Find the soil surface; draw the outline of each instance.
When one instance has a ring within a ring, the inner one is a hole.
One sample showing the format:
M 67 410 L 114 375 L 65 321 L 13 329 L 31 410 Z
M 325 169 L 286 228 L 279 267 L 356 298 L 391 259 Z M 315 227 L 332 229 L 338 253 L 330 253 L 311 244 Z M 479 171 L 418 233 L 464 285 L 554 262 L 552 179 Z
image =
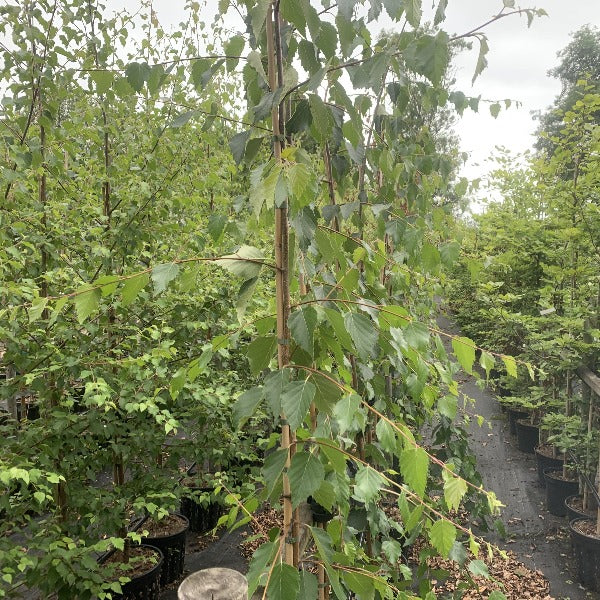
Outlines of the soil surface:
M 187 527 L 187 521 L 181 517 L 171 514 L 157 521 L 152 518 L 145 520 L 139 528 L 139 531 L 148 531 L 147 538 L 167 537 L 178 533 Z
M 159 557 L 156 551 L 146 547 L 132 547 L 130 550 L 130 561 L 127 567 L 121 568 L 117 567 L 113 574 L 113 580 L 116 581 L 122 576 L 132 578 L 149 572 L 155 567 L 158 561 Z M 110 555 L 104 563 L 106 565 L 123 564 L 123 552 L 117 551 Z

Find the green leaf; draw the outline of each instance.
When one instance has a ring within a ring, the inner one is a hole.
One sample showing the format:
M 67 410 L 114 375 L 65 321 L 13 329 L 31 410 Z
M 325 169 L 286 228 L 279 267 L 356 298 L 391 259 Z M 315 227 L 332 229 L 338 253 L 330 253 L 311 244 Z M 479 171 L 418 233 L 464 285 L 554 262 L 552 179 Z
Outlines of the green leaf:
M 470 339 L 465 337 L 457 337 L 452 339 L 452 347 L 455 355 L 462 368 L 468 373 L 473 374 L 473 365 L 475 361 L 476 349 L 474 342 Z
M 262 253 L 259 249 L 252 246 L 243 245 L 234 253 L 220 257 L 213 262 L 238 276 L 248 279 L 258 277 L 262 268 L 262 264 L 264 257 Z
M 429 464 L 429 457 L 424 449 L 420 447 L 412 447 L 404 450 L 400 456 L 400 467 L 401 473 L 405 481 L 414 491 L 419 497 L 423 497 L 426 487 Z
M 361 358 L 374 357 L 377 355 L 376 347 L 378 339 L 378 333 L 372 321 L 366 316 L 358 313 L 348 312 L 344 318 L 344 322 L 346 329 L 350 335 L 357 353 Z
M 229 147 L 235 162 L 239 165 L 243 161 L 245 154 L 246 146 L 251 134 L 251 130 L 247 130 L 237 134 L 230 139 L 229 143 Z
M 93 313 L 97 310 L 101 296 L 101 292 L 100 289 L 96 288 L 89 289 L 90 285 L 87 285 L 76 291 L 76 295 L 73 298 L 78 321 L 81 324 Z
M 333 406 L 340 398 L 342 394 L 342 391 L 336 383 L 324 375 L 317 373 L 311 373 L 310 380 L 314 383 L 316 390 L 314 401 L 316 407 L 321 413 L 330 414 Z
M 318 141 L 325 141 L 330 137 L 333 130 L 334 121 L 330 110 L 320 97 L 315 94 L 309 94 L 309 101 L 312 120 L 312 126 L 311 130 Z
M 150 69 L 147 63 L 132 62 L 126 67 L 125 74 L 128 82 L 135 92 L 140 92 L 143 88 L 145 83 L 148 79 L 150 75 Z
M 125 281 L 121 293 L 121 302 L 122 306 L 127 306 L 133 302 L 141 290 L 149 283 L 150 279 L 148 273 L 142 273 L 126 280 Z
M 288 450 L 283 448 L 282 449 L 278 449 L 268 455 L 264 462 L 262 470 L 268 495 L 270 495 L 275 487 L 280 476 L 285 466 L 288 456 Z
M 489 109 L 491 114 L 493 118 L 497 118 L 499 114 L 501 109 L 501 105 L 498 103 L 494 103 L 490 105 Z
M 238 320 L 242 325 L 247 306 L 253 294 L 259 278 L 254 278 L 243 281 L 238 291 L 238 295 L 236 301 L 236 312 Z
M 315 600 L 318 596 L 318 581 L 316 576 L 311 572 L 303 569 L 300 573 L 300 587 L 298 595 L 298 600 Z
M 331 537 L 325 530 L 315 527 L 309 527 L 313 537 L 318 553 L 319 558 L 323 561 L 330 583 L 338 600 L 347 600 L 347 596 L 344 591 L 339 582 L 339 577 L 337 571 L 331 567 L 331 563 L 333 559 L 333 551 Z
M 486 371 L 486 374 L 489 378 L 490 371 L 494 368 L 495 364 L 495 359 L 493 355 L 486 351 L 482 351 L 479 362 L 482 368 Z
M 197 115 L 197 111 L 191 110 L 192 111 L 187 111 L 180 114 L 172 120 L 169 124 L 169 128 L 180 128 L 187 124 L 191 118 Z
M 434 17 L 434 27 L 438 26 L 441 23 L 445 20 L 446 15 L 445 15 L 448 3 L 448 0 L 440 0 Z
M 176 277 L 179 271 L 179 265 L 175 263 L 166 263 L 155 266 L 152 270 L 151 276 L 154 287 L 154 294 L 155 296 L 163 292 L 171 281 Z
M 314 356 L 314 333 L 317 323 L 317 314 L 315 308 L 309 305 L 297 310 L 291 314 L 288 320 L 288 325 L 292 336 L 299 346 L 307 352 L 310 356 Z
M 454 396 L 446 395 L 438 397 L 438 411 L 443 415 L 449 419 L 453 420 L 456 416 L 458 407 L 458 399 Z
M 319 35 L 315 41 L 316 45 L 323 53 L 327 59 L 333 58 L 336 54 L 338 36 L 336 27 L 327 21 L 321 21 Z
M 259 336 L 248 345 L 246 352 L 250 365 L 250 370 L 253 375 L 257 375 L 264 369 L 268 367 L 277 347 L 277 340 L 276 336 L 270 335 L 268 336 Z
M 251 597 L 259 586 L 261 577 L 267 566 L 272 563 L 279 549 L 279 541 L 275 541 L 273 542 L 268 542 L 260 546 L 254 553 L 251 559 L 247 575 L 248 585 L 248 597 Z
M 415 29 L 419 27 L 421 21 L 422 15 L 422 0 L 403 0 L 404 8 L 406 19 L 411 26 Z
M 300 588 L 300 574 L 297 568 L 291 565 L 282 562 L 278 562 L 275 566 L 272 571 L 267 590 L 267 596 L 269 600 L 297 600 L 298 593 Z
M 394 454 L 396 452 L 397 448 L 396 432 L 390 423 L 384 419 L 380 419 L 376 426 L 376 430 L 377 438 L 384 451 Z
M 469 571 L 475 576 L 481 576 L 487 578 L 491 578 L 486 564 L 481 560 L 472 560 L 468 565 Z
M 314 398 L 316 390 L 314 384 L 307 380 L 302 381 L 293 381 L 286 385 L 281 396 L 282 411 L 292 430 L 296 430 L 303 422 L 311 403 Z
M 463 498 L 467 491 L 467 484 L 463 479 L 449 475 L 444 484 L 444 498 L 447 506 L 450 510 L 454 509 L 458 509 Z
M 479 41 L 480 46 L 478 58 L 472 80 L 473 84 L 477 78 L 483 71 L 487 66 L 487 60 L 486 56 L 489 51 L 489 46 L 487 42 L 487 37 L 480 33 L 477 37 Z
M 302 98 L 298 103 L 292 116 L 285 125 L 285 130 L 287 134 L 301 133 L 302 132 L 309 128 L 312 121 L 312 117 L 310 109 L 310 105 L 308 101 Z
M 250 20 L 254 37 L 258 39 L 260 37 L 260 33 L 265 23 L 269 7 L 271 3 L 271 0 L 258 0 L 249 11 Z
M 346 466 L 347 457 L 345 453 L 338 447 L 336 443 L 328 439 L 318 439 L 320 450 L 325 456 L 329 462 L 329 465 L 338 473 L 344 475 L 346 472 Z
M 281 16 L 287 21 L 293 24 L 303 36 L 305 35 L 306 25 L 306 20 L 302 6 L 302 2 L 295 0 L 280 0 L 280 8 Z
M 382 543 L 382 549 L 386 557 L 391 564 L 395 564 L 401 560 L 402 556 L 402 545 L 398 542 L 394 540 L 387 540 Z
M 89 73 L 90 79 L 94 82 L 97 94 L 101 95 L 108 91 L 112 87 L 114 80 L 114 72 L 109 71 L 96 70 L 98 71 L 92 71 Z
M 248 65 L 252 67 L 258 74 L 264 83 L 268 83 L 267 77 L 263 67 L 261 55 L 258 51 L 252 50 L 247 56 Z
M 264 397 L 263 388 L 258 386 L 250 389 L 240 395 L 234 403 L 232 408 L 233 414 L 233 420 L 237 428 L 241 428 L 242 426 L 254 413 Z
M 373 577 L 354 571 L 343 571 L 342 576 L 343 580 L 348 588 L 362 600 L 371 600 L 374 598 L 375 588 L 375 581 Z
M 313 498 L 322 506 L 328 510 L 332 509 L 334 504 L 336 501 L 336 494 L 335 489 L 332 483 L 324 479 L 319 488 L 313 493 Z
M 288 473 L 290 482 L 292 498 L 292 504 L 294 508 L 304 501 L 316 491 L 321 485 L 324 479 L 325 473 L 323 466 L 319 459 L 312 454 L 304 451 L 298 451 L 292 458 Z
M 507 600 L 505 594 L 497 590 L 493 590 L 488 597 L 488 600 Z
M 229 41 L 224 44 L 224 51 L 227 56 L 236 57 L 240 56 L 242 54 L 245 44 L 244 38 L 240 35 L 236 35 L 229 39 Z M 239 61 L 239 58 L 228 58 L 226 61 L 226 67 L 228 72 L 233 71 L 236 67 Z
M 337 422 L 341 434 L 355 430 L 358 416 L 362 419 L 363 425 L 365 419 L 363 413 L 359 410 L 361 405 L 361 397 L 356 394 L 348 394 L 337 402 L 333 410 L 333 415 Z
M 426 271 L 433 273 L 439 269 L 441 258 L 440 252 L 436 247 L 431 244 L 426 242 L 423 245 L 421 252 L 421 260 L 422 264 Z
M 41 316 L 48 303 L 48 297 L 37 297 L 33 299 L 31 306 L 27 310 L 30 324 L 31 323 L 39 319 Z
M 265 390 L 265 397 L 269 405 L 274 416 L 277 417 L 281 414 L 281 396 L 285 387 L 289 382 L 289 369 L 282 369 L 271 373 L 266 377 L 264 386 Z
M 377 471 L 370 466 L 365 466 L 361 464 L 355 479 L 354 492 L 353 496 L 360 502 L 367 504 L 377 497 L 382 489 L 387 483 L 385 478 Z
M 446 520 L 439 520 L 434 523 L 429 532 L 430 542 L 442 557 L 446 558 L 453 547 L 457 534 L 455 526 Z
M 508 375 L 512 377 L 517 378 L 518 375 L 517 370 L 517 366 L 515 358 L 507 355 L 504 355 L 501 357 L 504 364 Z

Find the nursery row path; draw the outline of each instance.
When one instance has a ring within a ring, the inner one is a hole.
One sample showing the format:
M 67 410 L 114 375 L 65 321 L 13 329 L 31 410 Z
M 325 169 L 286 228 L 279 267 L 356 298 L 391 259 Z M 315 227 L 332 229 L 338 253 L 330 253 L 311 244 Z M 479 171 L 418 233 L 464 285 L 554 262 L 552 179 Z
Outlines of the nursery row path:
M 485 424 L 480 428 L 476 418 L 472 418 L 469 427 L 469 436 L 472 448 L 477 458 L 478 469 L 482 476 L 485 489 L 493 491 L 504 505 L 501 516 L 506 532 L 504 539 L 496 534 L 484 534 L 485 538 L 502 548 L 514 552 L 518 559 L 531 569 L 541 571 L 549 582 L 551 596 L 557 600 L 583 600 L 600 599 L 600 594 L 588 592 L 577 584 L 574 566 L 570 557 L 570 541 L 566 517 L 555 517 L 545 510 L 545 489 L 538 481 L 535 455 L 524 453 L 518 450 L 515 439 L 509 433 L 508 423 L 501 410 L 496 397 L 488 388 L 481 389 L 472 375 L 461 375 L 460 391 L 475 402 L 467 408 L 468 412 L 485 417 Z M 437 324 L 443 332 L 460 335 L 460 329 L 452 319 L 452 315 L 441 309 Z

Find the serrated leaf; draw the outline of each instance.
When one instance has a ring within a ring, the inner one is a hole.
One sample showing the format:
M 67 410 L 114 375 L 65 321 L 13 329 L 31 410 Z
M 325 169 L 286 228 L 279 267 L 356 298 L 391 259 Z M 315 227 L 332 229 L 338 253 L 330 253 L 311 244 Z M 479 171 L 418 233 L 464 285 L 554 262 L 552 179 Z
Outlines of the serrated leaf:
M 285 466 L 288 456 L 288 449 L 278 449 L 268 455 L 264 462 L 262 470 L 268 495 L 271 494 Z
M 243 36 L 237 35 L 229 39 L 224 45 L 224 50 L 226 55 L 233 58 L 226 58 L 226 67 L 228 72 L 234 71 L 239 61 L 239 57 L 242 53 L 244 49 L 245 43 Z
M 352 312 L 348 312 L 344 317 L 344 323 L 347 331 L 350 335 L 357 353 L 361 358 L 376 357 L 376 347 L 378 339 L 378 333 L 371 319 L 362 314 Z
M 110 71 L 97 70 L 89 72 L 90 78 L 94 83 L 97 94 L 102 95 L 112 87 L 114 80 L 114 73 Z
M 435 522 L 429 532 L 429 538 L 431 543 L 440 554 L 442 557 L 446 558 L 451 550 L 456 539 L 456 527 L 447 521 L 442 519 Z
M 277 344 L 277 340 L 276 336 L 271 335 L 267 336 L 259 336 L 249 344 L 246 350 L 246 355 L 249 361 L 250 366 L 250 370 L 253 375 L 258 375 L 260 372 L 268 367 L 276 349 Z
M 364 421 L 364 416 L 359 410 L 361 403 L 361 397 L 356 394 L 348 394 L 336 403 L 333 410 L 333 415 L 337 421 L 340 433 L 354 431 L 357 416 L 360 415 L 362 418 L 363 423 Z
M 317 441 L 319 444 L 321 452 L 325 455 L 330 465 L 338 474 L 346 474 L 346 464 L 347 458 L 345 453 L 335 443 L 328 439 L 318 439 Z
M 319 487 L 313 494 L 313 498 L 323 507 L 328 510 L 331 510 L 336 500 L 336 493 L 334 487 L 332 483 L 326 480 L 324 480 Z
M 172 120 L 169 124 L 169 128 L 180 128 L 187 124 L 191 118 L 197 115 L 197 111 L 192 110 L 190 111 L 186 111 L 180 114 Z
M 467 491 L 467 484 L 463 479 L 456 477 L 450 475 L 444 483 L 444 498 L 447 506 L 450 510 L 454 509 L 458 509 L 463 498 Z
M 138 294 L 149 282 L 150 278 L 148 273 L 143 273 L 125 280 L 121 293 L 121 302 L 122 306 L 127 306 L 133 302 Z
M 302 570 L 300 573 L 300 587 L 298 595 L 298 600 L 315 600 L 318 596 L 318 581 L 316 575 L 306 570 Z
M 299 451 L 292 458 L 288 474 L 290 482 L 293 508 L 295 508 L 315 492 L 321 485 L 324 479 L 325 473 L 323 466 L 318 458 L 309 452 Z
M 76 294 L 73 298 L 78 322 L 81 324 L 93 313 L 97 310 L 101 296 L 101 292 L 100 289 L 94 288 L 82 291 L 90 286 L 86 286 L 76 292 Z
M 288 319 L 288 325 L 292 336 L 298 345 L 303 349 L 312 357 L 314 353 L 314 333 L 317 323 L 317 314 L 315 308 L 311 306 L 305 306 L 293 312 Z
M 231 254 L 223 256 L 213 262 L 236 275 L 245 279 L 251 279 L 257 277 L 260 273 L 264 259 L 262 252 L 256 247 L 243 245 L 235 252 Z
M 421 21 L 422 15 L 422 0 L 403 0 L 404 8 L 406 19 L 411 26 L 415 29 L 419 27 Z
M 475 576 L 481 576 L 485 578 L 489 578 L 490 576 L 487 565 L 481 560 L 471 560 L 468 565 L 468 570 Z
M 487 378 L 489 377 L 490 371 L 494 368 L 495 364 L 495 360 L 494 356 L 490 353 L 482 350 L 479 362 L 480 366 L 485 370 Z
M 247 61 L 250 66 L 256 71 L 265 84 L 267 82 L 267 78 L 262 62 L 261 55 L 258 51 L 254 50 L 247 55 Z
M 313 383 L 307 380 L 302 381 L 293 381 L 286 385 L 281 396 L 282 411 L 292 430 L 296 430 L 302 424 L 315 395 L 316 389 Z
M 309 94 L 309 101 L 312 119 L 312 126 L 311 130 L 318 141 L 324 141 L 329 138 L 332 132 L 334 123 L 333 117 L 328 107 L 318 95 L 314 94 Z
M 179 271 L 179 265 L 175 263 L 166 263 L 155 266 L 152 270 L 151 276 L 154 287 L 154 294 L 155 296 L 163 292 L 171 281 L 176 277 Z
M 498 103 L 494 103 L 489 106 L 490 113 L 493 118 L 497 118 L 499 114 L 501 109 L 501 105 Z
M 233 420 L 237 428 L 240 428 L 253 414 L 264 397 L 264 393 L 263 388 L 256 386 L 240 395 L 234 403 L 232 408 L 233 414 Z
M 390 423 L 389 423 L 384 419 L 380 419 L 376 426 L 376 430 L 377 438 L 384 451 L 394 454 L 397 448 L 396 437 L 396 432 Z
M 423 497 L 426 487 L 429 464 L 429 457 L 424 449 L 420 447 L 406 448 L 400 455 L 400 469 L 404 480 L 413 490 L 419 497 Z
M 459 363 L 466 372 L 472 374 L 473 372 L 473 365 L 475 361 L 476 349 L 474 342 L 470 339 L 465 337 L 456 337 L 452 339 L 452 347 L 455 355 Z
M 508 375 L 512 377 L 516 378 L 518 374 L 517 371 L 517 366 L 515 358 L 507 355 L 504 355 L 501 357 L 504 364 Z
M 230 139 L 229 143 L 229 147 L 235 162 L 239 165 L 243 161 L 245 154 L 246 146 L 251 134 L 251 130 L 247 130 L 237 134 Z
M 131 62 L 126 68 L 125 73 L 127 81 L 134 91 L 139 92 L 143 89 L 145 83 L 148 79 L 150 75 L 150 69 L 147 63 Z
M 248 597 L 252 596 L 256 590 L 260 582 L 261 577 L 267 566 L 272 563 L 279 549 L 279 541 L 272 542 L 267 542 L 260 546 L 254 553 L 251 559 L 247 575 L 248 585 Z
M 483 71 L 487 66 L 487 60 L 486 56 L 489 51 L 489 46 L 485 35 L 480 34 L 477 37 L 480 45 L 478 57 L 472 81 L 473 84 L 477 78 Z
M 370 502 L 380 494 L 381 490 L 387 483 L 385 478 L 377 471 L 370 466 L 365 466 L 361 464 L 355 478 L 354 497 L 360 502 L 367 504 Z
M 31 323 L 39 319 L 41 316 L 48 303 L 48 297 L 38 297 L 33 299 L 31 306 L 27 309 L 29 321 Z

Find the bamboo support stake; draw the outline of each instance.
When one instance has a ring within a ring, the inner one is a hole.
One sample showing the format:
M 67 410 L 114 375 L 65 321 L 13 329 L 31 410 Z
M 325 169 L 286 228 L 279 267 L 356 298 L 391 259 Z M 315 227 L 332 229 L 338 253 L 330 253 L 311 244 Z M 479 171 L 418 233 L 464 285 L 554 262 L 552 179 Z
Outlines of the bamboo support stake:
M 289 293 L 289 276 L 288 269 L 289 239 L 287 206 L 285 202 L 281 207 L 275 207 L 275 235 L 276 291 L 278 365 L 281 370 L 290 363 L 289 331 L 287 325 L 290 308 Z M 284 562 L 291 565 L 297 565 L 297 559 L 293 541 L 293 514 L 290 483 L 286 468 L 283 474 L 283 528 L 281 542 L 281 551 Z M 267 51 L 269 87 L 274 92 L 278 86 L 278 75 L 274 19 L 278 19 L 278 9 L 276 3 L 269 7 L 266 23 Z M 281 161 L 282 142 L 280 126 L 280 111 L 278 106 L 272 108 L 273 150 L 275 161 Z M 281 447 L 289 452 L 286 467 L 289 467 L 291 446 L 291 431 L 284 414 L 282 414 Z

